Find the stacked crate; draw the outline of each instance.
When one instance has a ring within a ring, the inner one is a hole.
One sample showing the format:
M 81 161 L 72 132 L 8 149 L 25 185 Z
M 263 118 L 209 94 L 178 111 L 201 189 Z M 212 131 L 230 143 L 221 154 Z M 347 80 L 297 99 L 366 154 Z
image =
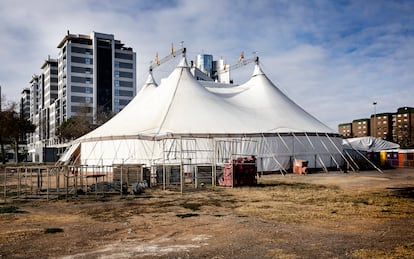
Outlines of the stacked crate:
M 223 170 L 223 174 L 219 181 L 219 186 L 226 186 L 230 187 L 232 186 L 253 185 L 257 184 L 256 174 L 257 176 L 256 158 L 253 156 L 249 156 L 247 157 L 240 157 L 236 159 L 229 163 L 225 163 Z
M 307 174 L 308 170 L 308 162 L 309 161 L 305 160 L 294 159 L 293 166 L 293 173 L 300 174 Z

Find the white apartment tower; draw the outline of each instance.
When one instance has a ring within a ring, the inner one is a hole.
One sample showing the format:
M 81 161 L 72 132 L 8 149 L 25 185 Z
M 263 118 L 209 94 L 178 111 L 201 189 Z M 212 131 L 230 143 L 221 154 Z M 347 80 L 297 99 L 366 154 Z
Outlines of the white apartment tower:
M 40 77 L 39 92 L 38 96 L 39 96 L 40 122 L 40 138 L 43 142 L 47 142 L 51 139 L 55 137 L 56 127 L 54 116 L 54 107 L 53 102 L 57 99 L 58 95 L 58 63 L 56 59 L 51 59 L 49 56 L 48 59 L 44 61 L 43 65 L 41 66 L 42 72 Z
M 57 119 L 59 123 L 70 117 L 75 115 L 81 110 L 87 110 L 91 120 L 96 123 L 98 116 L 102 113 L 116 113 L 123 109 L 136 94 L 136 53 L 130 48 L 124 47 L 124 44 L 119 41 L 114 39 L 114 35 L 93 32 L 89 35 L 81 35 L 67 34 L 58 45 L 59 50 L 59 55 L 58 59 L 59 65 L 59 106 L 57 106 Z
M 136 54 L 132 48 L 127 47 L 120 41 L 115 39 L 113 35 L 93 32 L 89 35 L 72 34 L 68 32 L 58 44 L 59 53 L 57 59 L 48 58 L 41 67 L 43 73 L 39 76 L 34 76 L 30 82 L 30 119 L 36 126 L 36 130 L 29 138 L 29 153 L 33 162 L 44 162 L 50 160 L 45 158 L 50 150 L 64 147 L 65 143 L 61 143 L 57 135 L 57 128 L 68 118 L 78 115 L 87 116 L 92 123 L 99 123 L 100 115 L 117 113 L 125 107 L 133 98 L 136 94 Z

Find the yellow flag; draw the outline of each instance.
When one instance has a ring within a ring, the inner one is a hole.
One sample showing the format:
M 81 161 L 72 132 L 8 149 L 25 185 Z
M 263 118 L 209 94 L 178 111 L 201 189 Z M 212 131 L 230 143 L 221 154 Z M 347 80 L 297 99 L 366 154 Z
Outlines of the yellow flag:
M 244 53 L 243 51 L 240 55 L 238 62 L 241 62 L 244 58 Z

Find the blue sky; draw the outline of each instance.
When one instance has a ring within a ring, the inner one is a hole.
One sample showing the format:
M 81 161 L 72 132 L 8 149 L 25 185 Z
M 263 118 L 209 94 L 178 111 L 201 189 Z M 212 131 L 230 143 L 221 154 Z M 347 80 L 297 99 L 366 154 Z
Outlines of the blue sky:
M 58 53 L 57 45 L 69 29 L 73 34 L 89 34 L 93 31 L 112 34 L 137 52 L 138 86 L 143 84 L 150 62 L 158 51 L 160 57 L 167 55 L 172 42 L 178 49 L 182 40 L 188 51 L 188 58 L 193 60 L 198 53 L 212 53 L 217 59 L 222 57 L 230 64 L 235 64 L 242 50 L 247 57 L 257 50 L 264 71 L 277 86 L 298 104 L 327 125 L 336 130 L 337 124 L 367 117 L 374 113 L 373 101 L 377 102 L 377 112 L 395 112 L 398 107 L 414 105 L 414 1 L 387 1 L 375 0 L 337 1 L 283 0 L 231 1 L 221 0 L 199 1 L 188 0 L 166 1 L 132 1 L 78 0 L 60 1 L 1 0 L 0 5 L 0 83 L 3 95 L 8 100 L 18 100 L 21 90 L 28 86 L 32 75 L 40 73 L 40 67 L 48 56 L 57 57 Z M 236 83 L 241 83 L 251 75 L 253 67 L 246 66 L 233 74 Z

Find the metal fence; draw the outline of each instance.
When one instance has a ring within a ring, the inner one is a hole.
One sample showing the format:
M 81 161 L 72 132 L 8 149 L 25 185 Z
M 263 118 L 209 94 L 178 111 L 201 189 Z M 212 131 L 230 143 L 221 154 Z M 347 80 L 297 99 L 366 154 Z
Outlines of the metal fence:
M 82 195 L 91 197 L 109 195 L 133 195 L 141 193 L 147 188 L 159 188 L 182 192 L 210 186 L 216 186 L 222 174 L 222 166 L 206 164 L 159 164 L 148 168 L 140 164 L 131 165 L 123 164 L 115 164 L 111 166 L 27 166 L 5 167 L 0 174 L 0 191 L 3 195 L 4 203 L 11 202 L 16 199 L 67 199 L 74 196 L 78 196 Z

